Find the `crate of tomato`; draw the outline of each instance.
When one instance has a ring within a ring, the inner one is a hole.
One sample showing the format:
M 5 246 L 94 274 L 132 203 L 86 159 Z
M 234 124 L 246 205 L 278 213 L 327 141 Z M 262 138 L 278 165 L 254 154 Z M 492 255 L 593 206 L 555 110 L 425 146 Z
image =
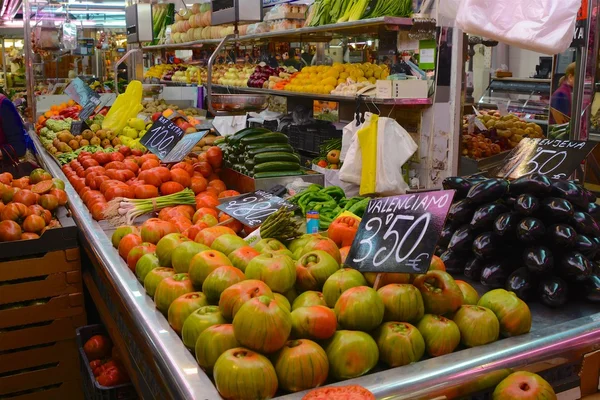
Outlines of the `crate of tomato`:
M 84 391 L 86 399 L 99 400 L 120 400 L 137 399 L 137 394 L 123 365 L 117 348 L 113 346 L 110 339 L 102 325 L 89 325 L 77 329 L 77 339 L 81 361 L 80 365 Z

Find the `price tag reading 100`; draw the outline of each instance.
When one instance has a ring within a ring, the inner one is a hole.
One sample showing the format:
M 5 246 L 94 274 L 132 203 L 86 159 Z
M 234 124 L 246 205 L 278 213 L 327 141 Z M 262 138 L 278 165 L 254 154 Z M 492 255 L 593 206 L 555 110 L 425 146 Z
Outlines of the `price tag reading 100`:
M 183 137 L 184 131 L 169 119 L 161 115 L 139 142 L 150 150 L 150 151 L 158 156 L 161 160 L 165 158 L 176 145 Z
M 432 256 L 444 225 L 454 194 L 453 190 L 427 192 L 382 198 L 370 201 L 346 260 L 347 264 L 363 272 L 387 272 L 424 273 L 428 270 Z

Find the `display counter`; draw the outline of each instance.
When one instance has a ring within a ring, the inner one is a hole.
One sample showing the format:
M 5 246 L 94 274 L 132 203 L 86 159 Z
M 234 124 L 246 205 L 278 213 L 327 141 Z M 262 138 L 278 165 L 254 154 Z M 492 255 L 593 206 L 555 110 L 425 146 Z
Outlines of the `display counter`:
M 54 160 L 44 149 L 36 135 L 32 134 L 41 164 L 54 176 L 64 180 L 73 216 L 81 231 L 82 240 L 94 266 L 84 273 L 84 280 L 105 324 L 118 337 L 116 345 L 124 347 L 129 359 L 125 361 L 139 395 L 145 399 L 219 399 L 219 394 L 208 376 L 202 372 L 196 361 L 145 292 L 143 287 L 112 246 L 110 240 L 111 230 L 109 226 L 95 222 L 87 209 Z M 504 339 L 489 345 L 460 351 L 395 369 L 374 372 L 364 377 L 342 382 L 337 385 L 359 384 L 372 391 L 377 398 L 412 399 L 429 399 L 443 395 L 452 398 L 483 390 L 496 384 L 504 371 L 509 368 L 525 369 L 538 372 L 561 367 L 581 360 L 582 355 L 600 347 L 600 306 L 575 302 L 560 310 L 553 310 L 535 302 L 531 306 L 533 317 L 532 333 L 517 337 Z M 302 393 L 280 397 L 287 399 L 302 399 Z

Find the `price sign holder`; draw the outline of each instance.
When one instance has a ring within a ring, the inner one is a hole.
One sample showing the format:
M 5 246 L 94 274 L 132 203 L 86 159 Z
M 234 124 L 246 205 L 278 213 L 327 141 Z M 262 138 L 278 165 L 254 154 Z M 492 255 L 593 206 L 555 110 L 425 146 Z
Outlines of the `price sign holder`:
M 428 269 L 454 196 L 454 190 L 442 190 L 444 191 L 425 192 L 374 199 L 369 202 L 346 260 L 346 264 L 362 272 L 401 273 L 425 273 Z
M 525 138 L 511 152 L 506 158 L 502 166 L 492 174 L 495 177 L 510 179 L 514 179 L 534 173 L 538 173 L 554 179 L 567 179 L 570 175 L 574 173 L 581 163 L 595 147 L 597 143 L 590 141 L 558 140 L 552 139 L 535 139 Z
M 86 122 L 83 120 L 77 120 L 79 121 L 74 121 L 72 122 L 70 131 L 74 136 L 79 135 L 84 131 L 88 129 L 90 129 Z
M 297 208 L 292 204 L 279 197 L 264 191 L 260 190 L 252 193 L 246 194 L 221 204 L 217 208 L 245 225 L 249 227 L 259 227 L 270 215 L 274 213 L 282 207 L 286 207 L 290 210 Z
M 162 161 L 165 163 L 175 163 L 180 161 L 184 159 L 190 152 L 193 148 L 209 131 L 207 129 L 206 131 L 198 132 L 185 135 L 175 146 Z
M 140 139 L 140 143 L 144 145 L 150 151 L 162 160 L 164 160 L 184 136 L 184 131 L 169 119 L 161 115 L 154 123 L 145 135 Z
M 101 102 L 99 95 L 93 90 L 80 78 L 74 78 L 71 82 L 65 89 L 64 92 L 73 100 L 83 107 L 79 114 L 79 118 L 82 120 L 87 120 Z

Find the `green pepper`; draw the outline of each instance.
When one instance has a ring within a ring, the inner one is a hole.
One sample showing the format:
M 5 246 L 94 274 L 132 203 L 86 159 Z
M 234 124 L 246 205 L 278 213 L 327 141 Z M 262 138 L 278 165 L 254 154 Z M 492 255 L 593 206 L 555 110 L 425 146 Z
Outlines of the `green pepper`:
M 348 210 L 353 206 L 360 201 L 364 199 L 363 197 L 356 196 L 349 199 L 348 199 L 344 206 L 344 210 Z
M 368 197 L 356 203 L 351 207 L 347 210 L 349 211 L 360 217 L 362 217 L 364 213 L 366 210 L 368 204 L 371 199 Z
M 325 193 L 329 195 L 333 198 L 338 202 L 344 198 L 345 196 L 345 192 L 340 187 L 336 186 L 330 186 L 326 188 L 325 188 L 320 191 L 321 193 Z
M 298 204 L 299 200 L 301 197 L 313 192 L 319 192 L 322 188 L 322 186 L 315 184 L 311 184 L 304 190 L 295 194 L 295 195 L 287 199 L 287 201 L 292 202 L 290 203 Z

